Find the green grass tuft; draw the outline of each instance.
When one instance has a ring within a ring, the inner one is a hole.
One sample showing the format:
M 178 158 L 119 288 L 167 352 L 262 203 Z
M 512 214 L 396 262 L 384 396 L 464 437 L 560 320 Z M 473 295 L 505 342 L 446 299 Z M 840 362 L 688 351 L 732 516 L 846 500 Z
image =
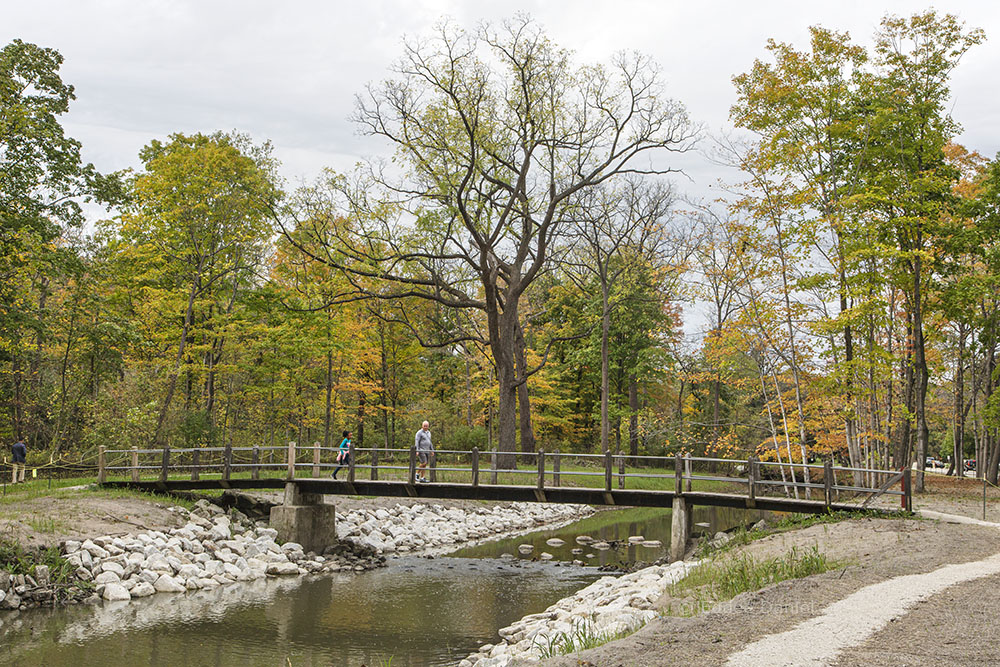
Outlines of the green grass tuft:
M 716 603 L 729 600 L 742 593 L 759 590 L 771 584 L 791 579 L 801 578 L 831 570 L 841 566 L 839 562 L 831 561 L 815 547 L 805 550 L 793 547 L 790 552 L 781 557 L 758 560 L 747 554 L 740 554 L 730 558 L 715 557 L 693 569 L 688 576 L 669 587 L 669 594 L 674 598 L 693 597 L 695 601 L 694 609 L 705 609 Z
M 535 644 L 543 659 L 574 653 L 599 646 L 628 636 L 639 630 L 642 626 L 616 632 L 598 632 L 589 621 L 575 622 L 572 631 L 556 633 L 543 639 L 535 638 Z

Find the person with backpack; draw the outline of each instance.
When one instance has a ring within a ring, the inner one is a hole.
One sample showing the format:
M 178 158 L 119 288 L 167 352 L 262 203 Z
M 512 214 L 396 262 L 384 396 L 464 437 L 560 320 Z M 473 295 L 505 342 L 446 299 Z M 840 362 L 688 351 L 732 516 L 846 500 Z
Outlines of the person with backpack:
M 349 466 L 352 453 L 352 444 L 350 439 L 351 433 L 345 430 L 343 433 L 343 439 L 339 446 L 339 450 L 336 458 L 337 466 L 332 475 L 333 479 L 337 479 L 337 474 L 340 469 Z
M 12 471 L 12 483 L 24 482 L 25 478 L 26 464 L 26 446 L 20 438 L 12 446 L 12 454 L 13 458 Z

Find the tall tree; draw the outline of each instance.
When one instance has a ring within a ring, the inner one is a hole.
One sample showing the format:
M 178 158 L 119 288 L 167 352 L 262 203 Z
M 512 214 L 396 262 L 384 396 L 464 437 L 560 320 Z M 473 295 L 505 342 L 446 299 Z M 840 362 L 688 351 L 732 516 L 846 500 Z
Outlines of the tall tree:
M 667 173 L 657 153 L 687 150 L 694 132 L 681 105 L 664 98 L 655 64 L 642 56 L 618 55 L 610 66 L 574 66 L 569 53 L 554 46 L 532 20 L 521 16 L 498 27 L 486 24 L 470 34 L 445 23 L 433 40 L 410 42 L 396 70 L 398 78 L 371 88 L 359 102 L 356 117 L 365 132 L 390 141 L 402 170 L 372 167 L 358 190 L 345 188 L 356 234 L 340 238 L 337 251 L 350 259 L 342 262 L 334 255 L 318 257 L 359 275 L 382 279 L 393 287 L 369 292 L 374 298 L 427 298 L 448 308 L 482 310 L 486 317 L 486 337 L 497 369 L 499 449 L 511 453 L 516 448 L 516 391 L 536 368 L 518 374 L 515 362 L 522 296 L 547 266 L 551 253 L 584 192 L 626 173 Z M 502 457 L 504 465 L 513 465 L 513 457 Z

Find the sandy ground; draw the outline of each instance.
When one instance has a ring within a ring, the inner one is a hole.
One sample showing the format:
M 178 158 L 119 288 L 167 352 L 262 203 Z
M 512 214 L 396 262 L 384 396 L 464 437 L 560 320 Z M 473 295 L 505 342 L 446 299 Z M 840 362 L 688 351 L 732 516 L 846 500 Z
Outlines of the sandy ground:
M 88 493 L 75 494 L 64 492 L 60 496 L 31 498 L 14 504 L 0 505 L 0 538 L 8 539 L 26 546 L 54 546 L 67 539 L 83 539 L 106 535 L 119 535 L 137 532 L 142 530 L 171 528 L 181 525 L 179 517 L 168 510 L 168 505 L 137 498 L 110 498 Z

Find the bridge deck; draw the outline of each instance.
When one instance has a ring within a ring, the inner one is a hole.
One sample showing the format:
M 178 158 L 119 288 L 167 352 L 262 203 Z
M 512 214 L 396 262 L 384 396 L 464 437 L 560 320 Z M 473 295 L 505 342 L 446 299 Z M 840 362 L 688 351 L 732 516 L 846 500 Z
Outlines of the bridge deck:
M 294 482 L 302 493 L 319 494 L 422 498 L 427 499 L 472 499 L 498 501 L 542 502 L 634 507 L 671 507 L 675 492 L 619 489 L 610 490 L 580 487 L 547 487 L 485 484 L 427 483 L 414 484 L 398 481 L 360 480 L 351 481 L 326 478 L 294 478 Z M 742 495 L 705 492 L 683 492 L 683 496 L 689 504 L 799 513 L 824 513 L 830 510 L 855 510 L 858 506 L 836 503 L 827 506 L 822 499 L 816 500 L 758 496 L 754 500 Z M 108 480 L 102 486 L 114 488 L 130 488 L 151 491 L 208 490 L 216 489 L 283 490 L 288 480 L 277 478 L 262 479 L 221 479 L 142 481 Z

